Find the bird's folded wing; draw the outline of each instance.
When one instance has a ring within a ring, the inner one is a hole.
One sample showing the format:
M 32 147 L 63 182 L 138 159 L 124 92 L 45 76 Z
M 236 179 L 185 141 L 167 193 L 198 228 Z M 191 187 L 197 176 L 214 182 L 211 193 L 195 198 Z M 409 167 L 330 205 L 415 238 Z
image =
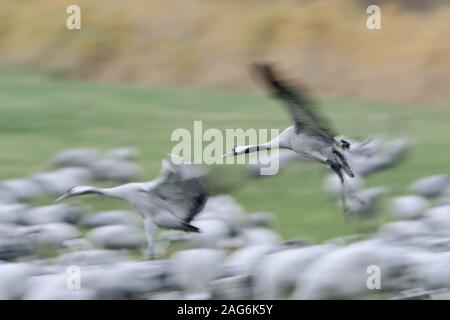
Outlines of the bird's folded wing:
M 277 76 L 275 72 L 271 66 L 267 64 L 255 64 L 254 68 L 262 77 L 270 87 L 274 95 L 286 103 L 288 107 L 295 124 L 296 132 L 303 132 L 324 138 L 333 140 L 335 135 L 328 124 L 318 113 L 313 111 L 311 107 L 313 103 L 309 96 L 306 88 L 302 86 L 295 89 L 284 80 Z

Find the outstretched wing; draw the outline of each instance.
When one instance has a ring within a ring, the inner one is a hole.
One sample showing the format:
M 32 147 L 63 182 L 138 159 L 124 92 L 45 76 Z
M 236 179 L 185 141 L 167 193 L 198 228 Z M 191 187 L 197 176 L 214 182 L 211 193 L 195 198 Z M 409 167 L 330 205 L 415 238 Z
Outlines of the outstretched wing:
M 335 135 L 333 131 L 323 118 L 321 118 L 318 113 L 314 111 L 311 107 L 313 103 L 308 95 L 306 87 L 302 86 L 295 89 L 279 77 L 270 65 L 266 64 L 255 64 L 253 67 L 269 86 L 275 96 L 285 102 L 288 107 L 295 124 L 296 132 L 298 133 L 302 132 L 329 140 L 334 140 Z
M 204 207 L 208 198 L 208 193 L 203 181 L 203 174 L 197 166 L 183 162 L 181 159 L 171 156 L 170 160 L 163 160 L 162 171 L 162 175 L 158 180 L 151 190 L 154 196 L 158 197 L 164 203 L 166 208 L 184 222 L 189 223 Z

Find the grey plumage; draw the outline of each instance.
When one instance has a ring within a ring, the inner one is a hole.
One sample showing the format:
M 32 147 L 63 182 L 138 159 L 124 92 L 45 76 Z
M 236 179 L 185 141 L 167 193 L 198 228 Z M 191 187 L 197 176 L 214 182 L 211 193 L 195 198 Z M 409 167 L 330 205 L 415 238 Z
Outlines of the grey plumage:
M 190 223 L 193 219 L 203 208 L 208 198 L 208 193 L 202 181 L 202 172 L 192 165 L 182 162 L 181 159 L 172 156 L 167 160 L 163 160 L 161 176 L 154 180 L 149 182 L 139 183 L 130 183 L 111 188 L 97 188 L 89 186 L 80 186 L 72 188 L 57 200 L 63 199 L 67 197 L 90 194 L 96 194 L 118 198 L 129 202 L 144 219 L 146 236 L 149 243 L 149 257 L 154 258 L 154 237 L 157 227 L 181 230 L 195 232 L 199 232 L 199 229 Z
M 343 172 L 350 177 L 355 177 L 342 151 L 350 149 L 350 143 L 343 139 L 339 139 L 326 121 L 316 112 L 312 108 L 313 103 L 308 95 L 305 87 L 300 87 L 294 91 L 293 87 L 279 77 L 271 66 L 266 64 L 258 64 L 253 66 L 256 73 L 262 77 L 274 96 L 284 102 L 287 106 L 293 120 L 294 125 L 283 131 L 278 137 L 267 143 L 254 146 L 239 146 L 234 148 L 232 153 L 234 156 L 254 152 L 276 148 L 283 149 L 290 149 L 300 154 L 304 158 L 322 163 L 329 166 L 339 177 L 343 187 L 341 197 L 345 211 L 346 210 L 345 199 L 345 182 Z

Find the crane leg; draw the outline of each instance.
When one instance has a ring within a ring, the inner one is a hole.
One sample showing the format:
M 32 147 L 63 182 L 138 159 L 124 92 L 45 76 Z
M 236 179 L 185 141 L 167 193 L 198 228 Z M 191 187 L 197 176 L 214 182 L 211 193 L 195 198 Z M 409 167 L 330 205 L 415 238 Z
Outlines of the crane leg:
M 147 239 L 148 245 L 147 254 L 147 258 L 148 260 L 152 260 L 156 259 L 155 248 L 155 242 L 156 226 L 150 218 L 145 218 L 144 220 L 145 234 Z
M 349 215 L 349 211 L 346 204 L 346 190 L 345 181 L 341 170 L 337 170 L 336 172 L 339 177 L 341 184 L 341 199 L 344 211 L 344 213 L 346 216 L 347 218 Z
M 340 180 L 341 186 L 341 200 L 346 217 L 349 217 L 349 213 L 348 209 L 346 205 L 346 189 L 344 176 L 343 176 L 340 164 L 334 161 L 328 159 L 326 162 L 328 163 L 330 167 L 338 176 Z

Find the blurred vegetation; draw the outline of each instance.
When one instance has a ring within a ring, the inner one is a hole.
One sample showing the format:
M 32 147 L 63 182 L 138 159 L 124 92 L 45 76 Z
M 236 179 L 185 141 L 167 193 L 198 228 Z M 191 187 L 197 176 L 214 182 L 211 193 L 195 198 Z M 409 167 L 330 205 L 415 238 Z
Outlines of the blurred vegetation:
M 140 163 L 145 169 L 143 179 L 151 179 L 159 174 L 161 161 L 176 143 L 170 143 L 170 136 L 174 129 L 185 128 L 192 130 L 194 120 L 204 120 L 203 127 L 224 130 L 232 124 L 232 128 L 285 128 L 289 123 L 289 118 L 278 102 L 262 94 L 214 89 L 203 90 L 199 88 L 98 83 L 86 81 L 56 80 L 43 73 L 15 70 L 3 70 L 0 74 L 0 179 L 25 177 L 30 174 L 51 169 L 48 164 L 48 159 L 57 152 L 70 148 L 91 147 L 103 150 L 124 146 L 136 146 L 141 152 Z M 383 132 L 392 137 L 404 134 L 412 138 L 414 143 L 411 155 L 397 168 L 378 173 L 368 179 L 366 186 L 388 186 L 391 190 L 390 196 L 407 192 L 407 186 L 417 178 L 430 174 L 448 173 L 450 158 L 450 148 L 446 148 L 450 134 L 450 109 L 437 107 L 427 108 L 418 105 L 402 106 L 367 101 L 331 99 L 321 99 L 322 109 L 342 134 L 362 139 L 372 133 Z M 329 171 L 319 164 L 307 164 L 299 162 L 291 165 L 277 175 L 245 183 L 231 192 L 249 212 L 260 211 L 274 212 L 278 219 L 276 228 L 287 239 L 306 236 L 318 241 L 336 236 L 372 232 L 387 218 L 384 214 L 373 220 L 360 223 L 356 221 L 349 223 L 344 217 L 341 210 L 322 190 L 323 177 Z M 95 210 L 132 209 L 119 200 L 94 197 L 71 200 L 77 203 L 92 205 Z M 51 203 L 53 199 L 41 199 L 41 204 Z
M 253 0 L 241 1 L 219 0 L 103 0 L 95 1 L 83 0 L 75 1 L 82 9 L 82 30 L 67 30 L 65 24 L 67 16 L 66 7 L 75 2 L 71 0 L 3 0 L 0 9 L 0 66 L 18 65 L 52 70 L 54 76 L 63 77 L 144 82 L 156 84 L 181 84 L 246 88 L 253 86 L 245 68 L 250 62 L 263 59 L 280 61 L 283 66 L 304 79 L 316 92 L 343 97 L 358 97 L 394 101 L 448 104 L 450 93 L 446 86 L 450 81 L 450 39 L 447 34 L 450 29 L 450 1 L 437 1 L 295 0 Z M 381 4 L 382 30 L 369 31 L 366 27 L 366 9 L 368 4 Z
M 397 169 L 380 173 L 369 179 L 368 186 L 383 185 L 390 187 L 393 195 L 402 193 L 410 182 L 424 175 L 448 172 L 450 149 L 443 147 L 448 144 L 450 114 L 445 108 L 429 107 L 431 103 L 449 106 L 450 54 L 450 1 L 388 0 L 379 1 L 357 0 L 165 0 L 121 0 L 75 1 L 82 9 L 82 30 L 66 29 L 66 6 L 76 3 L 71 0 L 2 0 L 0 7 L 0 144 L 0 179 L 14 178 L 49 169 L 45 164 L 51 155 L 64 149 L 79 147 L 112 148 L 126 145 L 137 146 L 142 152 L 141 163 L 146 170 L 145 179 L 158 175 L 161 159 L 171 150 L 170 135 L 175 128 L 192 128 L 193 120 L 202 120 L 207 128 L 285 128 L 290 121 L 276 101 L 267 99 L 265 95 L 239 91 L 228 91 L 223 88 L 256 89 L 247 69 L 249 63 L 260 60 L 278 61 L 287 73 L 303 79 L 323 100 L 325 112 L 342 134 L 364 138 L 372 132 L 387 132 L 392 135 L 405 134 L 412 137 L 415 143 L 411 158 Z M 374 231 L 384 217 L 365 223 L 347 223 L 339 210 L 320 189 L 325 169 L 318 165 L 294 164 L 277 176 L 244 185 L 232 193 L 250 211 L 271 211 L 279 216 L 277 228 L 286 238 L 308 236 L 319 241 L 334 236 Z M 382 12 L 382 30 L 371 31 L 366 28 L 367 4 L 380 4 Z M 93 198 L 82 199 L 98 209 L 127 208 L 123 202 Z M 367 101 L 402 101 L 399 106 L 384 102 Z M 369 119 L 389 119 L 384 122 Z

